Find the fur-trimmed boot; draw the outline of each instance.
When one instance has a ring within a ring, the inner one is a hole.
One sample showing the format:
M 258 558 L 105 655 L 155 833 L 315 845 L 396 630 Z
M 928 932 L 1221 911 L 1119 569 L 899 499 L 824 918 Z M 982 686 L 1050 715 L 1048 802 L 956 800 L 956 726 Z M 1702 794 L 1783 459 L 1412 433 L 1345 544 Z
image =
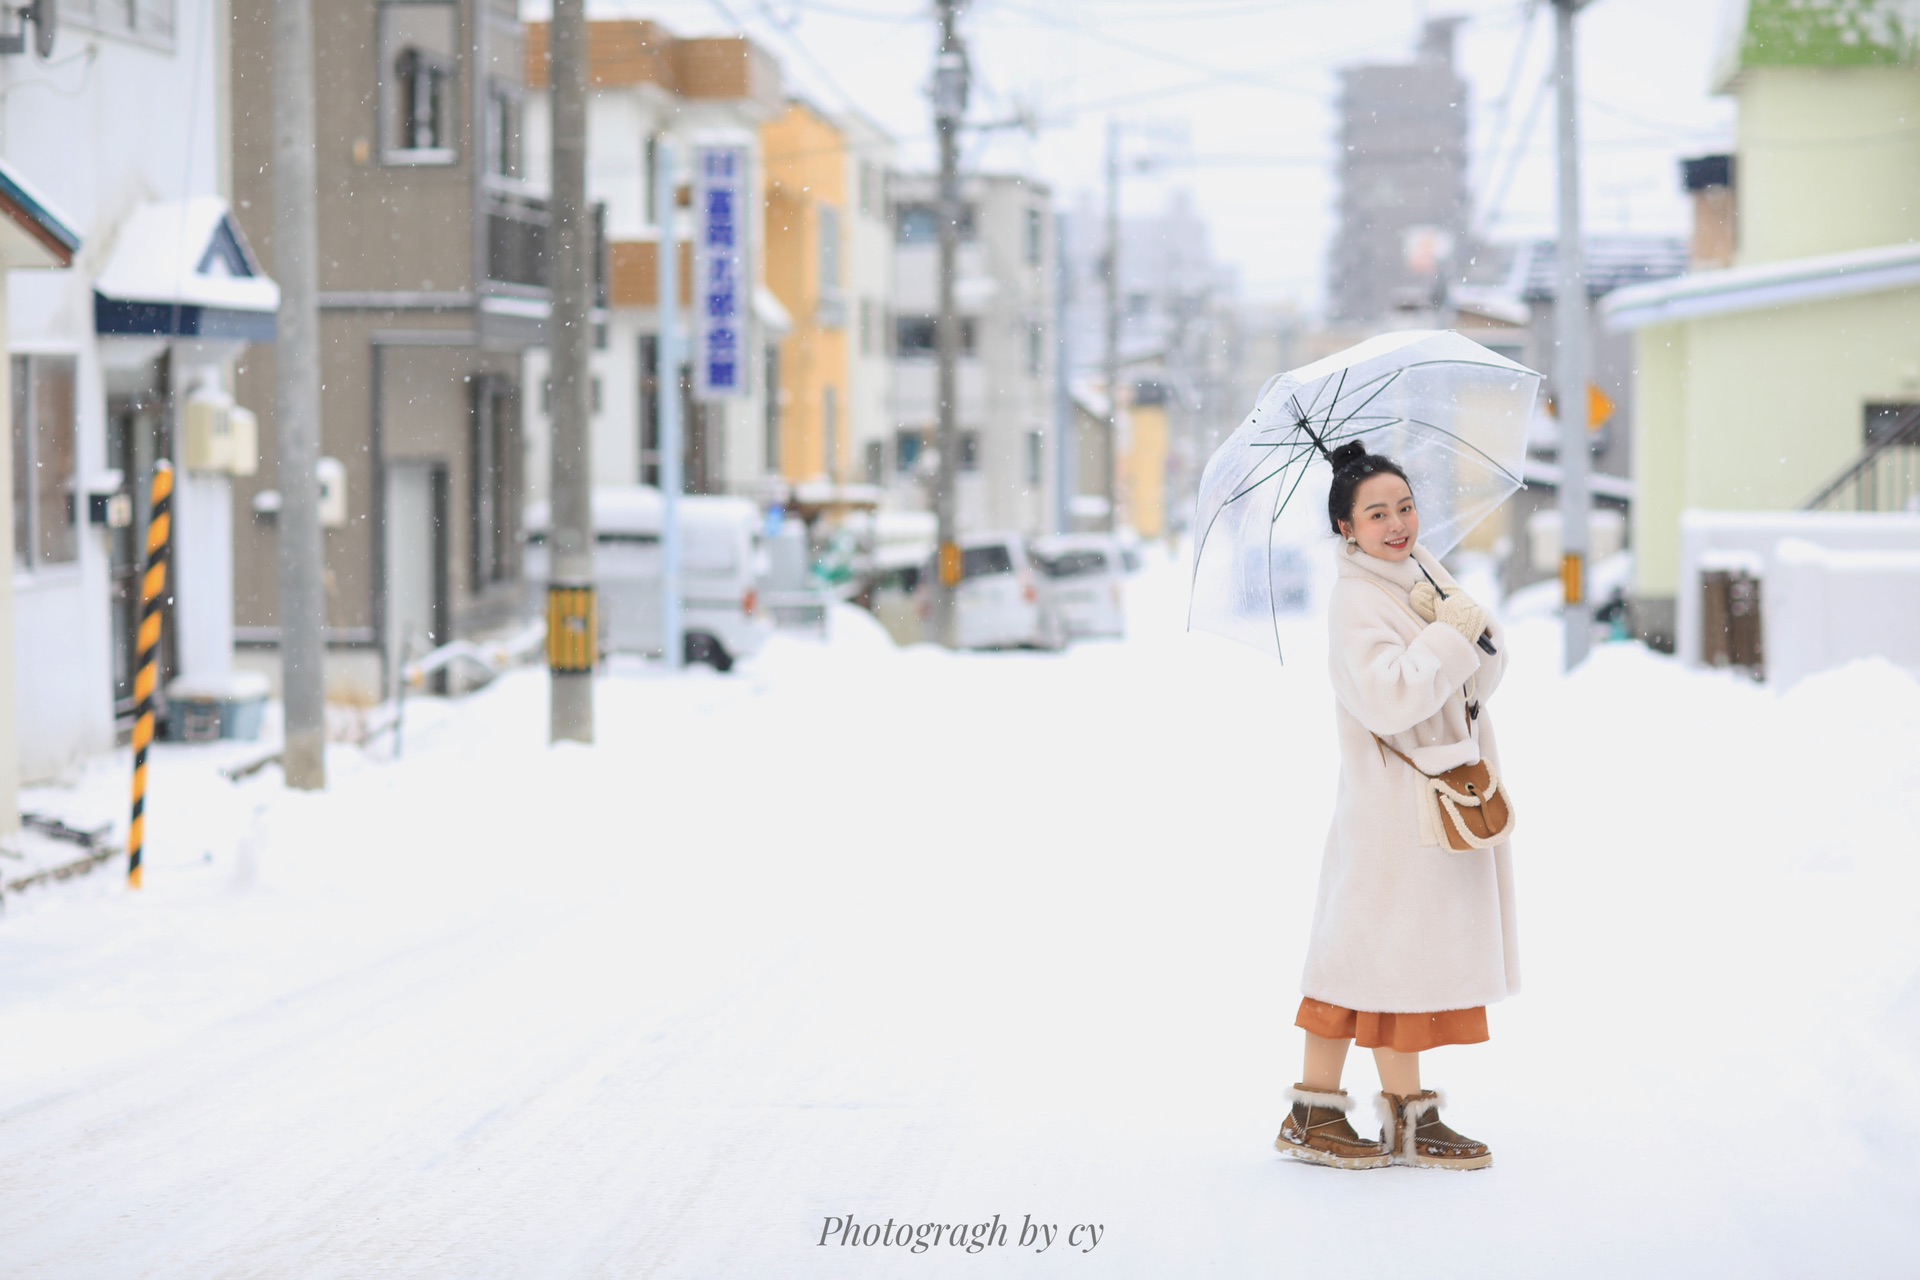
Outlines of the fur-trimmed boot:
M 1298 1084 L 1286 1092 L 1292 1106 L 1274 1143 L 1277 1150 L 1297 1159 L 1338 1168 L 1355 1169 L 1382 1168 L 1393 1162 L 1386 1143 L 1360 1138 L 1346 1119 L 1353 1102 L 1344 1090 L 1314 1090 Z
M 1417 1167 L 1469 1170 L 1489 1167 L 1493 1161 L 1488 1145 L 1462 1136 L 1441 1121 L 1438 1112 L 1444 1104 L 1444 1097 L 1432 1089 L 1404 1096 L 1381 1092 L 1378 1102 L 1383 1126 L 1383 1139 L 1391 1148 L 1391 1164 Z

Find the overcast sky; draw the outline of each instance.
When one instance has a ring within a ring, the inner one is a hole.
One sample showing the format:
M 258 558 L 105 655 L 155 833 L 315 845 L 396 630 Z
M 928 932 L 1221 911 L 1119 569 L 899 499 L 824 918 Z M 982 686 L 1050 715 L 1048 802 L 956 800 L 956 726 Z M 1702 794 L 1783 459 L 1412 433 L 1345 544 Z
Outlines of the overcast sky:
M 1042 125 L 1034 137 L 1014 130 L 977 134 L 963 152 L 967 165 L 1029 173 L 1051 184 L 1062 206 L 1099 189 L 1108 119 L 1125 124 L 1130 158 L 1159 156 L 1159 169 L 1129 173 L 1122 187 L 1128 212 L 1156 209 L 1177 185 L 1188 187 L 1212 227 L 1217 254 L 1239 270 L 1249 297 L 1318 309 L 1333 225 L 1335 97 L 1339 67 L 1409 58 L 1425 17 L 1464 14 L 1457 55 L 1471 92 L 1473 202 L 1496 237 L 1551 233 L 1554 220 L 1554 102 L 1549 82 L 1554 14 L 1540 0 L 973 0 L 962 13 L 977 83 L 970 118 L 989 122 L 1033 111 Z M 1585 207 L 1589 229 L 1683 233 L 1690 218 L 1678 188 L 1677 158 L 1724 149 L 1731 143 L 1732 103 L 1708 93 L 1727 0 L 1594 0 L 1580 18 Z M 930 167 L 933 155 L 925 86 L 938 36 L 928 0 L 588 0 L 592 17 L 651 17 L 684 36 L 745 30 L 780 60 L 790 88 L 828 108 L 856 107 L 896 135 L 900 167 Z M 545 0 L 526 0 L 527 16 L 546 16 Z

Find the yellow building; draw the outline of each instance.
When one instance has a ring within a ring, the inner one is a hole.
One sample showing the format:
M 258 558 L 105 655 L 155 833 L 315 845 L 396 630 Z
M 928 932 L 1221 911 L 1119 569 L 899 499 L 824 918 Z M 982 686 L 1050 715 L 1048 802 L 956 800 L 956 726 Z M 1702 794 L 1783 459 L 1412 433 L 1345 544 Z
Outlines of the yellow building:
M 1123 483 L 1125 522 L 1143 539 L 1153 540 L 1163 536 L 1166 529 L 1166 483 L 1169 443 L 1168 407 L 1165 389 L 1157 384 L 1147 383 L 1137 385 L 1128 417 L 1129 430 Z
M 1680 515 L 1687 510 L 1788 511 L 1802 507 L 1874 442 L 1877 424 L 1920 402 L 1920 135 L 1897 122 L 1920 119 L 1920 54 L 1901 26 L 1897 0 L 1866 0 L 1854 9 L 1801 7 L 1789 0 L 1751 0 L 1732 37 L 1716 86 L 1739 104 L 1735 153 L 1688 167 L 1701 218 L 1692 273 L 1667 281 L 1619 290 L 1604 305 L 1609 324 L 1635 333 L 1634 508 L 1635 602 L 1644 634 L 1670 634 L 1681 577 Z
M 792 329 L 778 346 L 777 369 L 769 378 L 770 389 L 777 389 L 778 474 L 790 483 L 826 481 L 839 484 L 849 478 L 852 453 L 848 423 L 848 310 L 844 282 L 848 160 L 845 136 L 835 123 L 804 101 L 792 100 L 784 113 L 760 128 L 766 175 L 766 275 L 768 286 L 792 318 Z

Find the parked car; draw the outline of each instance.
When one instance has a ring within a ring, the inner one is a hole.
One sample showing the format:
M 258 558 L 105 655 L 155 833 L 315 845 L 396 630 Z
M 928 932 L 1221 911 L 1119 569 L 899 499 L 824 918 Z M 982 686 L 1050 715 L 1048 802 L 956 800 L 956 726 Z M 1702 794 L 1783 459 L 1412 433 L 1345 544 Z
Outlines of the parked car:
M 740 497 L 688 496 L 680 499 L 682 624 L 685 661 L 706 663 L 722 673 L 763 645 L 773 629 L 759 602 L 767 565 L 760 542 L 761 516 L 755 503 Z M 596 486 L 591 497 L 595 535 L 595 570 L 603 647 L 608 651 L 658 656 L 664 651 L 661 538 L 664 525 L 664 496 L 654 486 Z M 535 597 L 536 616 L 544 611 L 544 592 L 549 573 L 547 555 L 548 505 L 530 505 L 524 519 L 526 547 L 523 575 Z
M 1044 590 L 1069 637 L 1092 636 L 1124 637 L 1125 631 L 1125 564 L 1119 542 L 1106 534 L 1070 534 L 1034 540 L 1033 556 L 1045 582 Z
M 1036 647 L 1054 649 L 1064 647 L 1068 636 L 1058 614 L 1041 589 L 1040 578 L 1024 539 L 1019 534 L 981 534 L 960 539 L 962 561 L 957 600 L 957 643 L 964 648 Z M 936 579 L 936 567 L 931 563 L 922 571 L 923 584 L 931 584 Z M 921 596 L 923 616 L 930 603 L 924 585 Z

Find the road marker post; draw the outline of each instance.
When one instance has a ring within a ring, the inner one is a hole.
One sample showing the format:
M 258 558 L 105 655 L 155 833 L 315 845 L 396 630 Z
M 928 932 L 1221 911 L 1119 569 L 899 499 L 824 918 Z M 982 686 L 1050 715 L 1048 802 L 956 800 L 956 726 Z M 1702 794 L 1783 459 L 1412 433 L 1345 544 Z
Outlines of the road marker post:
M 135 692 L 136 709 L 133 733 L 134 762 L 129 840 L 128 887 L 139 890 L 143 883 L 144 811 L 147 788 L 148 751 L 155 734 L 153 703 L 158 681 L 159 649 L 166 586 L 173 473 L 168 461 L 158 461 L 152 480 L 147 539 L 147 568 L 142 580 L 142 614 L 137 638 Z

